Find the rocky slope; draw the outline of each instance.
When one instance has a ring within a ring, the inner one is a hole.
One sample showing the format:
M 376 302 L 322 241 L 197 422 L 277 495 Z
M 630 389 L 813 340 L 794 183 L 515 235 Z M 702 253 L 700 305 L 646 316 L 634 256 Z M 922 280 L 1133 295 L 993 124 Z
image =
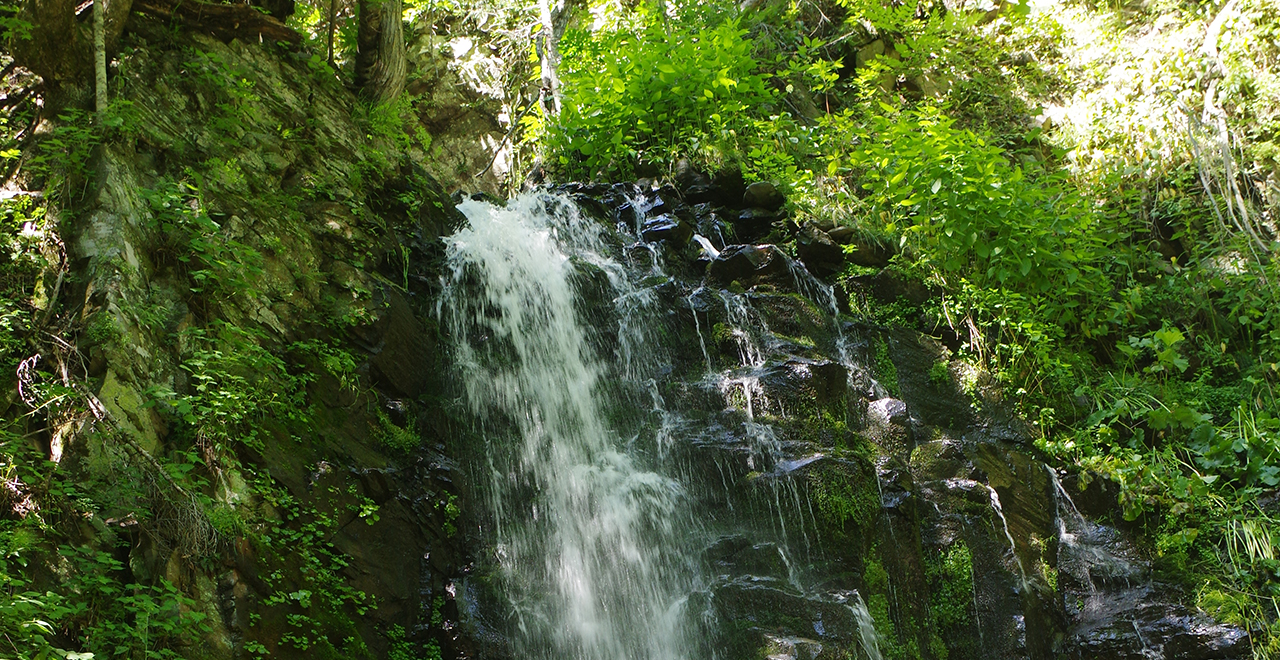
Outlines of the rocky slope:
M 870 658 L 1249 658 L 1249 635 L 1182 604 L 1187 595 L 1153 575 L 1150 561 L 1117 524 L 1115 493 L 1102 481 L 1059 476 L 1035 455 L 1026 425 L 1003 410 L 998 397 L 939 340 L 902 327 L 882 327 L 839 312 L 845 294 L 820 282 L 805 269 L 837 271 L 844 254 L 813 247 L 840 242 L 818 228 L 788 225 L 779 199 L 763 185 L 747 191 L 693 177 L 678 187 L 571 185 L 556 189 L 616 232 L 613 257 L 649 290 L 658 327 L 649 334 L 653 381 L 631 382 L 619 371 L 618 430 L 662 474 L 677 475 L 695 511 L 706 587 L 692 596 L 719 657 Z M 582 315 L 600 336 L 592 348 L 606 357 L 626 343 L 629 326 L 606 277 L 580 256 Z M 480 553 L 479 577 L 468 580 L 465 626 L 484 640 L 481 657 L 503 657 L 501 599 L 488 594 L 485 553 Z M 928 296 L 885 270 L 847 282 L 854 309 Z M 797 262 L 773 245 L 748 241 L 799 234 Z
M 58 649 L 105 651 L 118 633 L 121 648 L 193 658 L 426 656 L 451 649 L 452 585 L 464 562 L 456 531 L 455 469 L 447 448 L 451 437 L 435 384 L 444 366 L 435 344 L 433 310 L 440 237 L 460 219 L 400 129 L 398 117 L 380 117 L 300 56 L 269 43 L 251 44 L 180 34 L 135 15 L 112 84 L 115 118 L 93 153 L 94 170 L 67 179 L 56 206 L 66 257 L 40 352 L 15 383 L 28 405 L 9 406 L 5 418 L 22 426 L 49 463 L 42 483 L 15 482 L 32 507 L 8 515 L 38 535 L 26 537 L 24 580 L 32 593 L 56 593 L 43 601 L 56 628 L 46 641 Z M 151 593 L 154 585 L 159 625 L 127 594 Z M 88 118 L 68 115 L 50 130 L 59 138 Z

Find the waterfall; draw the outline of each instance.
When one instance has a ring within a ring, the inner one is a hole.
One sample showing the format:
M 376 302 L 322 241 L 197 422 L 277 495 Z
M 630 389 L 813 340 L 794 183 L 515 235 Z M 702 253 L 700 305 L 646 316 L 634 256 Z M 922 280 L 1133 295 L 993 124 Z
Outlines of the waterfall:
M 875 630 L 873 620 L 860 593 L 854 591 L 853 602 L 848 604 L 855 617 L 858 625 L 859 639 L 864 652 L 870 660 L 882 660 L 882 655 L 879 648 L 878 636 Z
M 511 610 L 513 655 L 522 659 L 633 660 L 680 660 L 707 657 L 699 649 L 687 600 L 697 589 L 697 569 L 688 542 L 694 527 L 683 486 L 654 467 L 655 461 L 634 447 L 607 421 L 613 395 L 609 380 L 617 373 L 633 375 L 645 365 L 644 292 L 633 287 L 603 229 L 562 198 L 539 193 L 515 199 L 504 209 L 471 200 L 460 205 L 470 224 L 449 239 L 440 317 L 448 332 L 465 404 L 483 439 L 487 474 L 477 476 L 489 508 L 495 571 Z M 592 348 L 591 333 L 580 308 L 591 283 L 582 278 L 583 269 L 601 274 L 619 320 L 619 350 L 611 356 Z M 652 405 L 662 406 L 654 388 Z
M 774 425 L 789 412 L 764 386 L 786 354 L 753 293 L 680 280 L 680 246 L 643 240 L 641 212 L 654 202 L 633 190 L 610 223 L 583 215 L 569 197 L 545 192 L 522 195 L 501 208 L 470 200 L 459 205 L 469 225 L 449 238 L 438 313 L 449 349 L 461 407 L 473 425 L 470 467 L 481 545 L 476 573 L 485 620 L 503 641 L 493 656 L 538 660 L 696 660 L 736 657 L 743 644 L 790 646 L 805 658 L 827 649 L 878 659 L 879 645 L 869 611 L 851 589 L 821 576 L 827 562 L 807 484 L 809 466 L 831 455 L 820 447 L 783 440 Z M 839 325 L 832 291 L 793 264 L 796 288 L 831 313 L 842 364 L 855 365 Z

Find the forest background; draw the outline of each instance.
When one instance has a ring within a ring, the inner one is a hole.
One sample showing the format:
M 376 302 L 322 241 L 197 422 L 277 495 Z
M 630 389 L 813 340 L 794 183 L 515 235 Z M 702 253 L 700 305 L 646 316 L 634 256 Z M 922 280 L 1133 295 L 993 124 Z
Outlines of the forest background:
M 482 53 L 470 73 L 499 105 L 503 134 L 490 164 L 509 193 L 538 180 L 621 180 L 741 171 L 747 180 L 772 181 L 785 193 L 789 220 L 770 239 L 795 251 L 795 235 L 806 225 L 851 231 L 848 266 L 830 279 L 838 283 L 878 270 L 854 254 L 881 255 L 895 272 L 933 292 L 924 303 L 851 303 L 855 314 L 879 323 L 906 325 L 948 340 L 965 369 L 939 371 L 974 393 L 993 393 L 1034 427 L 1037 448 L 1063 468 L 1116 483 L 1125 523 L 1143 537 L 1163 579 L 1185 584 L 1206 613 L 1249 629 L 1260 657 L 1280 657 L 1280 409 L 1280 230 L 1280 6 L 1273 0 L 983 3 L 873 0 L 549 3 L 408 1 L 398 13 L 409 35 L 429 31 L 459 54 Z M 19 369 L 26 333 L 42 319 L 33 279 L 47 264 L 45 211 L 59 193 L 5 197 L 0 203 L 7 263 L 0 300 L 0 368 Z M 41 140 L 47 190 L 74 183 L 98 135 L 128 121 L 127 106 L 91 115 L 82 101 L 42 105 L 16 92 L 6 97 L 0 164 L 12 177 L 39 116 L 56 111 L 60 128 Z M 360 12 L 356 3 L 300 2 L 288 18 L 315 75 L 333 84 L 362 86 L 371 75 L 359 66 Z M 412 80 L 366 96 L 365 125 L 431 152 L 432 135 L 414 120 L 426 94 Z M 33 25 L 11 4 L 0 15 L 0 27 L 11 50 L 30 37 Z M 7 533 L 4 561 L 20 561 L 23 536 Z M 14 600 L 7 621 L 28 621 L 32 611 Z M 14 477 L 18 462 L 8 457 L 0 467 Z

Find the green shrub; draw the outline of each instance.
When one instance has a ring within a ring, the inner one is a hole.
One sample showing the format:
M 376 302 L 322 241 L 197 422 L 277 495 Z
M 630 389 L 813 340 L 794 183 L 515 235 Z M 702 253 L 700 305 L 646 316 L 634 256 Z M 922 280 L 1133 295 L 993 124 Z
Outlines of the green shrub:
M 642 29 L 593 32 L 582 30 L 568 32 L 561 44 L 565 63 L 562 73 L 564 108 L 548 127 L 546 143 L 549 154 L 567 176 L 590 178 L 600 171 L 627 175 L 638 162 L 667 163 L 685 155 L 705 158 L 707 153 L 738 153 L 746 137 L 755 131 L 754 118 L 771 105 L 774 95 L 752 54 L 752 43 L 736 20 L 730 19 L 708 28 L 668 23 L 655 18 Z

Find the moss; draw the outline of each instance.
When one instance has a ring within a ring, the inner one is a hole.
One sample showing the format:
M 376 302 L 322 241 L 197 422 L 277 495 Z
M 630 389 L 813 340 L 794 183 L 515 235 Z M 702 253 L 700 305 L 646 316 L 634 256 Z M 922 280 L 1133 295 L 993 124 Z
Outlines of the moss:
M 899 387 L 897 370 L 889 354 L 889 348 L 887 340 L 882 336 L 877 336 L 875 342 L 875 353 L 874 360 L 876 377 L 881 386 L 893 396 L 899 396 Z
M 937 360 L 931 367 L 928 373 L 928 377 L 931 384 L 938 387 L 946 385 L 950 380 L 949 364 L 944 360 Z
M 923 657 L 917 642 L 919 625 L 912 617 L 902 616 L 895 620 L 890 598 L 891 589 L 890 576 L 884 565 L 878 556 L 877 549 L 868 552 L 863 575 L 865 588 L 867 592 L 865 600 L 877 633 L 883 657 L 889 660 L 916 660 Z
M 935 649 L 934 656 L 940 658 L 957 658 L 982 657 L 975 638 L 973 567 L 971 552 L 963 540 L 957 540 L 950 547 L 925 557 L 925 570 L 930 592 L 930 613 L 932 620 L 930 647 Z
M 851 536 L 859 529 L 868 529 L 880 507 L 879 494 L 869 465 L 861 465 L 861 470 L 849 463 L 828 465 L 825 469 L 809 471 L 809 497 L 816 506 L 823 527 L 832 532 L 834 538 Z
M 412 430 L 415 425 L 411 416 L 407 421 L 405 427 L 398 426 L 391 420 L 385 411 L 379 409 L 377 413 L 377 425 L 373 430 L 373 434 L 382 446 L 396 453 L 405 454 L 413 452 L 418 446 L 420 441 L 416 433 Z

